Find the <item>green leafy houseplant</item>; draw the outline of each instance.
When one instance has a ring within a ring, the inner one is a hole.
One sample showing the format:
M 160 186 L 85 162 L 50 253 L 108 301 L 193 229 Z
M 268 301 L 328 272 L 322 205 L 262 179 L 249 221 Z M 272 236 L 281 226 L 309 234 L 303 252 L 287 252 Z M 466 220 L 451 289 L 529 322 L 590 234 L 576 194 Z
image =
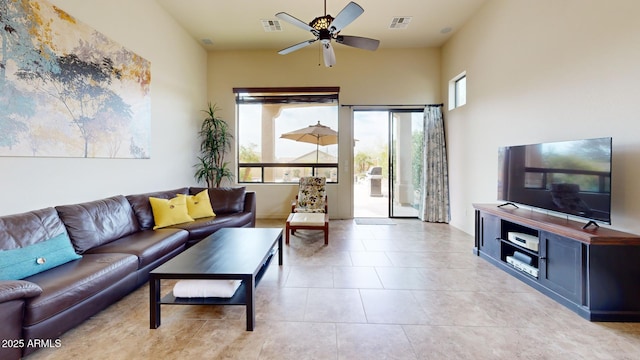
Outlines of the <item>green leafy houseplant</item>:
M 200 131 L 198 133 L 201 142 L 200 147 L 201 154 L 198 158 L 199 162 L 193 166 L 196 168 L 195 179 L 199 182 L 205 182 L 208 188 L 219 187 L 223 179 L 233 180 L 233 174 L 228 163 L 224 161 L 225 155 L 231 148 L 233 136 L 229 130 L 228 125 L 222 118 L 217 115 L 218 107 L 209 103 L 207 109 L 202 111 L 208 115 L 203 121 Z

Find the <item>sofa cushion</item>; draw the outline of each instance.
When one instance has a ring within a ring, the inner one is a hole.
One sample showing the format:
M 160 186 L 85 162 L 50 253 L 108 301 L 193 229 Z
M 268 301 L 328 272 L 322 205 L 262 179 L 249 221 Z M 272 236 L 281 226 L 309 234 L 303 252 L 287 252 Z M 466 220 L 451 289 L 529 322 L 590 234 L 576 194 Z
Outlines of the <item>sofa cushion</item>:
M 156 230 L 144 230 L 127 236 L 99 247 L 91 249 L 88 253 L 94 254 L 101 253 L 123 253 L 135 255 L 138 259 L 138 269 L 142 268 L 179 248 L 184 248 L 187 240 L 187 233 L 179 229 L 160 229 Z
M 65 231 L 64 232 L 50 239 L 18 249 L 0 251 L 0 280 L 19 280 L 36 274 L 77 259 L 82 257 L 75 253 L 74 249 Z
M 238 212 L 240 213 L 231 213 L 219 215 L 215 217 L 212 217 L 197 219 L 193 222 L 175 225 L 169 228 L 176 228 L 183 229 L 189 232 L 189 240 L 200 240 L 222 228 L 231 227 L 242 227 L 249 226 L 252 222 L 253 213 Z
M 94 247 L 104 244 L 135 232 L 139 230 L 138 222 L 129 203 L 124 196 L 119 195 L 113 197 L 79 204 L 58 206 L 56 208 L 60 217 L 66 226 L 69 236 L 77 253 L 81 254 Z
M 138 220 L 139 225 L 142 230 L 148 230 L 153 228 L 154 224 L 154 219 L 153 214 L 149 200 L 149 197 L 153 197 L 163 199 L 170 199 L 177 196 L 177 194 L 189 194 L 187 187 L 164 191 L 152 192 L 140 194 L 127 195 L 126 198 L 129 201 L 130 205 L 133 209 L 135 215 Z
M 207 189 L 213 210 L 216 214 L 220 214 L 240 212 L 244 211 L 245 187 L 232 187 L 210 188 L 203 188 L 193 187 L 189 189 L 190 194 L 196 194 Z
M 152 197 L 149 197 L 149 200 L 154 218 L 154 230 L 172 225 L 188 222 L 192 222 L 194 219 L 189 215 L 187 205 L 186 197 L 184 196 L 179 196 L 169 199 L 164 199 Z
M 186 198 L 187 205 L 187 209 L 190 216 L 194 219 L 209 217 L 215 217 L 216 215 L 213 210 L 210 200 L 209 195 L 207 190 L 204 190 L 194 195 L 188 195 L 178 194 L 178 196 L 182 196 Z
M 0 249 L 4 250 L 22 248 L 51 238 L 66 231 L 64 224 L 55 209 L 52 207 L 18 214 L 8 215 L 0 217 Z
M 24 326 L 27 327 L 41 322 L 93 296 L 126 277 L 137 270 L 137 260 L 135 256 L 127 254 L 85 254 L 83 258 L 57 267 L 30 277 L 25 280 L 35 283 L 44 290 L 40 295 L 26 300 L 24 318 Z

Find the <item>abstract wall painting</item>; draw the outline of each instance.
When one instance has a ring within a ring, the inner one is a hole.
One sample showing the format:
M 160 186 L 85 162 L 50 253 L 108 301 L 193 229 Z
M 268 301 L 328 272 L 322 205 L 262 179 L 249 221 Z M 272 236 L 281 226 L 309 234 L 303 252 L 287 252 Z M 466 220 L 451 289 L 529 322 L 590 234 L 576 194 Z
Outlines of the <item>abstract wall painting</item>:
M 102 34 L 77 20 L 59 8 L 44 0 L 0 0 L 0 156 L 114 158 L 150 158 L 150 65 L 148 61 L 107 38 Z

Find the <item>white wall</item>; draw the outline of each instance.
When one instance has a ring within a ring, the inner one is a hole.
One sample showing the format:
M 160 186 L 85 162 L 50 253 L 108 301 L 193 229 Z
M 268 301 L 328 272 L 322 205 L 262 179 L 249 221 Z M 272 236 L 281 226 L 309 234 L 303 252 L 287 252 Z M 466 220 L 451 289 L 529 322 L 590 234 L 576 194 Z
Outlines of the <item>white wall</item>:
M 441 103 L 440 90 L 440 51 L 436 49 L 407 49 L 379 50 L 372 52 L 336 45 L 337 65 L 331 69 L 319 64 L 318 49 L 314 46 L 283 56 L 274 51 L 222 51 L 210 52 L 208 64 L 209 100 L 221 107 L 220 115 L 235 128 L 235 101 L 232 89 L 238 87 L 340 86 L 340 103 L 352 105 L 419 104 Z M 339 116 L 339 138 L 340 184 L 327 186 L 331 218 L 347 218 L 351 217 L 352 185 L 352 128 L 350 108 L 342 107 Z M 297 185 L 265 184 L 246 186 L 251 190 L 255 190 L 257 194 L 257 218 L 285 218 L 290 211 L 290 204 L 297 191 Z
M 448 80 L 465 70 L 467 75 L 467 105 L 445 114 L 448 138 L 452 211 L 452 225 L 473 233 L 473 203 L 496 202 L 497 166 L 497 148 L 504 145 L 608 136 L 613 136 L 612 227 L 640 234 L 640 168 L 637 163 L 640 156 L 640 113 L 638 109 L 638 85 L 640 81 L 640 23 L 636 17 L 640 12 L 640 2 L 635 0 L 536 0 L 490 0 L 442 49 L 442 90 L 445 95 Z
M 0 157 L 0 215 L 16 213 L 51 206 L 95 200 L 108 196 L 169 189 L 177 187 L 194 185 L 193 166 L 198 146 L 196 135 L 202 116 L 200 110 L 205 108 L 207 98 L 206 91 L 207 53 L 153 0 L 103 0 L 97 1 L 75 0 L 56 0 L 52 3 L 84 23 L 94 28 L 120 44 L 151 62 L 151 158 L 146 160 L 63 158 L 22 158 Z

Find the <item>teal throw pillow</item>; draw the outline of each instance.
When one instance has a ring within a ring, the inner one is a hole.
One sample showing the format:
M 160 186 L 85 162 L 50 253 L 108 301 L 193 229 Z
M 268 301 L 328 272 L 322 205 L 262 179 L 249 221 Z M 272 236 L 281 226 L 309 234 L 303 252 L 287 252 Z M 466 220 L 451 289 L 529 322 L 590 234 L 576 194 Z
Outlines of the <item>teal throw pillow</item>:
M 75 252 L 67 233 L 62 233 L 52 238 L 23 248 L 0 251 L 0 280 L 17 280 L 25 278 L 50 269 L 82 257 Z

